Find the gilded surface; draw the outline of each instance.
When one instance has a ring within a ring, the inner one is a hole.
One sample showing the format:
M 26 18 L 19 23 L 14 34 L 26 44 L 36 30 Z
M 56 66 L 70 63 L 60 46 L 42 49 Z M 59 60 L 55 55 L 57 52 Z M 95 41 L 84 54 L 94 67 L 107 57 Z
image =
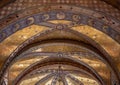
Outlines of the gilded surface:
M 35 25 L 31 25 L 31 26 L 25 28 L 15 33 L 6 39 L 1 43 L 0 44 L 0 56 L 1 54 L 0 67 L 1 67 L 10 54 L 21 44 L 26 40 L 30 38 L 38 33 L 43 32 L 49 28 L 47 27 Z M 80 26 L 76 26 L 71 28 L 71 29 L 81 33 L 87 36 L 99 44 L 111 57 L 114 61 L 114 64 L 116 64 L 120 72 L 119 59 L 118 61 L 120 54 L 120 45 L 115 41 L 111 38 L 105 34 L 99 31 L 92 28 L 93 27 L 87 26 L 82 25 Z M 110 69 L 108 69 L 106 64 L 102 61 L 93 57 L 86 58 L 83 56 L 71 56 L 74 58 L 80 60 L 84 62 L 96 70 L 100 76 L 107 81 L 110 82 Z M 41 58 L 39 57 L 33 56 L 31 56 L 36 58 L 27 59 L 24 59 L 15 63 L 14 64 L 9 70 L 9 83 L 11 83 L 22 71 L 33 63 L 34 63 L 41 60 Z M 82 48 L 82 50 L 78 48 L 66 46 L 66 44 L 58 44 L 52 43 L 53 45 L 43 46 L 43 48 L 38 49 L 35 51 L 32 52 L 66 52 L 81 51 L 85 52 L 84 51 Z M 65 37 L 68 38 L 77 40 L 87 42 L 85 43 L 90 43 L 84 40 L 86 39 L 80 38 L 79 37 L 72 34 L 68 32 L 69 33 L 62 31 L 57 31 L 50 34 L 48 32 L 48 35 L 38 39 L 50 39 L 50 37 L 58 38 L 59 37 L 62 35 L 61 39 Z M 37 75 L 32 78 L 23 80 L 20 84 L 21 85 L 26 85 L 28 84 L 33 85 L 41 79 L 41 78 L 46 76 L 48 74 L 44 74 L 44 76 L 42 75 Z M 90 84 L 88 85 L 100 85 L 96 81 L 88 78 L 75 75 L 72 75 L 79 80 L 80 80 L 86 85 Z M 50 23 L 59 24 L 67 24 L 67 25 L 71 23 L 70 21 L 59 20 L 55 20 L 53 21 L 49 21 Z M 42 85 L 47 85 L 51 83 L 54 78 L 52 77 L 47 81 L 41 82 L 44 84 Z M 67 82 L 69 82 L 69 85 L 73 85 L 77 82 L 71 80 L 71 79 L 66 77 Z M 59 81 L 57 81 L 57 85 L 58 83 L 61 85 L 62 85 L 63 82 Z M 59 17 L 62 18 L 60 19 L 64 18 L 64 15 L 63 15 Z M 79 16 L 74 16 L 74 18 L 77 17 Z M 47 20 L 47 16 L 46 14 L 46 18 Z M 68 29 L 70 29 L 69 28 L 65 28 Z M 57 15 L 59 16 L 59 14 Z

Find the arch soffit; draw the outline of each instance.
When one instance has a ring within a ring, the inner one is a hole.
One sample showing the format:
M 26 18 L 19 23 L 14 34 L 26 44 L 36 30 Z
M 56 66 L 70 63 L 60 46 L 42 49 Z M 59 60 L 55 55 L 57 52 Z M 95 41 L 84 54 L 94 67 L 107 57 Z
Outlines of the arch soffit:
M 24 25 L 23 27 L 18 24 L 15 23 L 14 24 L 10 25 L 10 27 L 7 27 L 6 28 L 0 31 L 1 33 L 0 34 L 2 34 L 0 35 L 0 39 L 3 39 L 1 41 L 4 40 L 4 39 L 13 33 L 27 26 L 32 24 L 36 24 L 36 23 L 39 24 L 40 24 L 35 21 L 35 16 L 34 17 L 30 16 L 24 19 L 24 20 L 26 20 L 26 21 L 23 21 L 22 20 L 17 22 L 18 23 L 18 22 L 20 23 L 23 24 L 23 22 L 25 22 L 26 25 Z M 110 36 L 113 38 L 113 36 L 115 36 L 115 38 L 118 38 L 114 40 L 117 40 L 119 42 L 119 33 L 116 31 L 115 30 L 109 31 L 109 32 L 114 32 L 112 34 L 110 33 Z M 104 18 L 101 26 L 102 26 L 101 28 L 98 28 L 98 30 L 101 30 L 102 27 L 103 27 L 104 24 L 103 23 L 104 21 Z M 8 30 L 11 30 L 12 31 L 12 33 L 8 33 Z M 46 17 L 44 16 L 42 17 L 44 21 L 44 19 L 46 19 Z M 87 24 L 92 25 L 90 23 L 87 22 Z M 65 13 L 65 11 L 61 11 Z M 86 22 L 82 23 L 82 24 L 86 23 Z M 6 33 L 8 33 L 6 37 Z M 95 16 L 94 13 L 92 13 Z M 6 29 L 9 29 L 6 31 Z M 13 32 L 13 29 L 14 29 L 14 32 Z M 105 31 L 102 30 L 105 33 Z M 15 25 L 17 25 L 16 27 Z M 114 27 L 113 25 L 112 27 Z M 116 37 L 116 35 L 118 36 Z M 99 25 L 96 23 L 96 24 Z M 12 27 L 10 28 L 10 27 Z M 13 28 L 11 29 L 11 28 Z M 111 28 L 110 29 L 111 30 Z M 108 30 L 107 31 L 108 32 Z M 60 8 L 59 8 L 60 9 Z M 63 9 L 63 8 L 62 9 Z M 58 11 L 59 12 L 59 11 Z M 56 12 L 57 13 L 57 12 Z M 67 19 L 67 18 L 66 18 Z M 60 19 L 61 20 L 61 19 Z M 73 20 L 73 19 L 72 19 Z M 81 21 L 82 21 L 82 20 Z M 93 20 L 94 21 L 94 20 Z M 21 21 L 22 21 L 22 22 Z M 100 24 L 100 23 L 99 23 Z M 94 26 L 93 26 L 94 27 Z M 113 34 L 114 33 L 114 34 Z M 107 34 L 108 35 L 108 34 Z M 113 35 L 112 34 L 113 34 Z M 118 35 L 117 35 L 118 34 Z
M 24 10 L 22 16 L 21 14 L 20 16 L 21 12 L 16 15 L 20 18 L 15 18 L 14 19 L 15 15 L 13 15 L 4 21 L 1 22 L 1 28 L 3 28 L 0 32 L 0 42 L 1 42 L 6 38 L 10 36 L 12 34 L 19 30 L 23 29 L 23 28 L 28 26 L 32 24 L 35 24 L 40 25 L 41 22 L 44 22 L 50 20 L 69 20 L 75 22 L 76 24 L 80 24 L 87 25 L 91 26 L 100 31 L 101 31 L 109 36 L 115 40 L 119 43 L 120 43 L 120 38 L 119 23 L 118 21 L 101 13 L 96 12 L 96 11 L 91 10 L 80 7 L 71 6 L 67 5 L 51 5 L 47 6 L 37 7 L 35 10 L 33 6 L 33 8 Z M 3 26 L 4 24 L 2 23 L 7 23 L 4 25 L 8 24 L 8 26 L 7 27 Z M 30 11 L 34 9 L 34 12 L 32 12 Z M 57 17 L 57 16 L 61 16 L 62 17 Z M 13 19 L 8 19 L 11 18 Z M 11 20 L 13 21 L 10 21 Z
M 38 67 L 42 67 L 42 63 L 43 65 L 43 66 L 48 64 L 49 65 L 51 64 L 49 63 L 54 64 L 55 63 L 56 64 L 60 64 L 59 60 L 60 61 L 63 60 L 62 61 L 64 65 L 66 61 L 66 64 L 70 65 L 68 64 L 72 65 L 73 67 L 73 65 L 78 66 L 80 68 L 84 68 L 85 67 L 84 71 L 85 70 L 87 72 L 91 73 L 94 77 L 98 79 L 99 82 L 103 85 L 105 85 L 104 81 L 99 75 L 98 73 L 97 75 L 97 73 L 94 69 L 90 67 L 86 64 L 83 62 L 79 61 L 76 59 L 68 57 L 61 56 L 57 55 L 59 56 L 55 56 L 53 59 L 53 57 L 49 57 L 42 60 L 33 64 L 28 67 L 20 74 L 19 75 L 16 79 L 18 80 L 15 80 L 15 84 L 19 82 L 22 78 L 23 76 L 24 78 L 26 74 L 27 75 L 29 73 L 30 73 L 36 69 L 38 69 Z M 69 62 L 74 62 L 74 65 L 73 63 L 69 64 L 71 63 Z M 65 59 L 62 59 L 63 57 Z M 68 61 L 69 60 L 71 61 Z
M 74 44 L 70 44 L 70 41 L 69 43 L 68 46 L 75 46 L 75 47 L 78 47 L 82 49 L 85 49 L 88 50 L 88 53 L 82 53 L 82 52 L 69 52 L 67 53 L 67 52 L 58 52 L 58 53 L 54 52 L 49 53 L 49 52 L 47 53 L 47 52 L 32 52 L 33 51 L 33 48 L 30 47 L 30 49 L 32 49 L 32 50 L 31 50 L 27 52 L 25 51 L 25 54 L 23 50 L 23 54 L 22 53 L 19 53 L 23 55 L 19 55 L 16 57 L 16 59 L 14 59 L 14 62 L 16 62 L 18 59 L 21 59 L 21 58 L 31 57 L 31 56 L 34 56 L 35 57 L 35 56 L 57 56 L 57 54 L 61 54 L 62 55 L 63 54 L 64 56 L 80 55 L 81 57 L 82 55 L 85 57 L 86 54 L 89 54 L 89 55 L 95 55 L 96 57 L 99 56 L 99 59 L 100 59 L 104 61 L 104 59 L 103 59 L 99 55 L 91 51 L 91 52 L 89 52 L 90 50 L 89 48 L 81 47 L 81 46 L 77 45 L 76 44 L 74 45 Z M 38 46 L 40 43 L 36 46 L 36 43 L 35 46 L 32 44 L 32 47 L 38 47 Z M 40 47 L 44 47 L 45 46 L 44 44 L 40 45 Z M 47 45 L 50 45 L 50 44 L 47 44 Z M 29 47 L 28 50 L 29 50 Z M 12 62 L 9 65 L 10 65 Z M 66 44 L 67 45 L 67 43 Z M 41 42 L 42 43 L 42 42 Z M 72 42 L 73 43 L 73 42 Z M 57 44 L 58 45 L 58 44 Z M 61 45 L 61 44 L 60 44 Z M 35 50 L 35 49 L 34 49 Z M 32 53 L 31 52 L 32 52 Z M 106 62 L 105 63 L 106 63 Z
M 20 47 L 16 49 L 11 55 L 5 65 L 6 65 L 5 67 L 4 65 L 2 72 L 1 70 L 1 74 L 3 72 L 5 71 L 6 67 L 8 67 L 9 64 L 7 64 L 11 62 L 11 59 L 12 61 L 15 57 L 15 56 L 17 53 L 17 52 L 21 51 L 19 50 L 26 46 L 32 41 L 36 38 L 42 34 L 39 34 L 26 41 L 20 46 L 18 46 Z M 102 48 L 98 45 L 100 44 L 96 44 L 93 40 L 90 39 L 86 36 L 75 31 L 75 33 L 78 33 L 79 35 L 80 36 L 85 37 L 83 38 L 88 39 L 93 46 L 95 45 L 95 47 L 98 46 L 96 47 Z M 116 68 L 113 68 L 114 66 L 109 65 L 112 67 L 115 72 L 115 75 L 117 73 Z M 49 29 L 51 30 L 47 30 L 46 34 L 47 33 L 51 31 L 56 30 L 54 29 Z M 107 59 L 108 63 L 111 62 L 110 58 L 110 56 L 108 61 Z M 104 53 L 103 49 L 102 52 L 103 53 Z M 109 56 L 109 55 L 110 54 L 106 55 Z M 69 30 L 71 31 L 70 28 Z M 14 56 L 14 58 L 12 57 Z M 119 76 L 118 74 L 117 76 Z M 58 30 L 58 29 L 57 28 L 57 30 Z M 44 36 L 44 33 L 43 34 Z M 94 42 L 94 43 L 93 44 L 93 42 Z M 110 60 L 110 61 L 109 62 L 109 60 Z M 112 63 L 112 65 L 113 65 L 113 64 Z M 3 71 L 3 70 L 4 70 L 4 71 Z

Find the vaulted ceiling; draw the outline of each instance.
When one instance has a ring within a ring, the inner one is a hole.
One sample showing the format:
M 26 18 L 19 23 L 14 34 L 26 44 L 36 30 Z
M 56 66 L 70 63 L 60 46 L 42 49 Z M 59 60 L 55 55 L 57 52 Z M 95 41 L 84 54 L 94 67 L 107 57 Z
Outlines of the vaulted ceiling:
M 57 0 L 0 0 L 0 6 L 1 10 L 0 11 L 0 85 L 120 85 L 120 20 L 119 1 L 117 0 Z

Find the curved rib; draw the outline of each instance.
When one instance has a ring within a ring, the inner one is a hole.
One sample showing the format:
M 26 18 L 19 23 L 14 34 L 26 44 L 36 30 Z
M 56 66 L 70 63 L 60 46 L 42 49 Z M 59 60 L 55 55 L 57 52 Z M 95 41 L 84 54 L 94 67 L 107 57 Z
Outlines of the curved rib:
M 50 74 L 46 76 L 37 82 L 35 85 L 39 85 L 43 82 L 47 80 L 56 74 Z
M 77 63 L 75 64 L 80 66 L 76 66 L 80 68 L 83 67 L 86 69 L 84 70 L 88 72 L 89 70 L 89 74 L 90 73 L 103 85 L 105 85 L 103 79 L 101 77 L 93 68 L 81 61 L 73 58 L 71 57 L 66 56 L 62 57 L 61 56 L 61 60 L 59 57 L 56 57 L 52 56 L 54 57 L 49 57 L 44 59 L 39 62 L 37 62 L 34 64 L 33 64 L 24 70 L 15 80 L 15 84 L 17 84 L 23 77 L 24 75 L 24 78 L 27 74 L 32 72 L 33 70 L 30 69 L 34 67 L 34 70 L 38 68 L 39 68 L 44 65 L 44 66 L 49 65 L 51 64 L 48 62 L 52 62 L 52 64 L 58 64 L 59 61 L 59 64 L 67 63 L 65 64 L 69 65 L 73 65 L 71 62 Z
M 51 85 L 56 85 L 58 79 L 58 75 L 56 75 L 53 80 L 52 79 Z
M 71 75 L 68 74 L 67 77 L 74 81 L 79 85 L 84 85 L 81 81 Z
M 65 76 L 61 76 L 61 79 L 64 85 L 68 85 L 67 81 L 66 80 Z

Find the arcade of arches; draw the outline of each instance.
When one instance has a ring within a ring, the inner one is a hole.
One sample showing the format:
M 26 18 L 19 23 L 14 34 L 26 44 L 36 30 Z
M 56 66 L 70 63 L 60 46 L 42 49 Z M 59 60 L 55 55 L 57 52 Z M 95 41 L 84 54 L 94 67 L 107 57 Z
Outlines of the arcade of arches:
M 119 0 L 1 0 L 0 3 L 0 85 L 120 85 L 120 9 L 119 4 L 120 4 Z

